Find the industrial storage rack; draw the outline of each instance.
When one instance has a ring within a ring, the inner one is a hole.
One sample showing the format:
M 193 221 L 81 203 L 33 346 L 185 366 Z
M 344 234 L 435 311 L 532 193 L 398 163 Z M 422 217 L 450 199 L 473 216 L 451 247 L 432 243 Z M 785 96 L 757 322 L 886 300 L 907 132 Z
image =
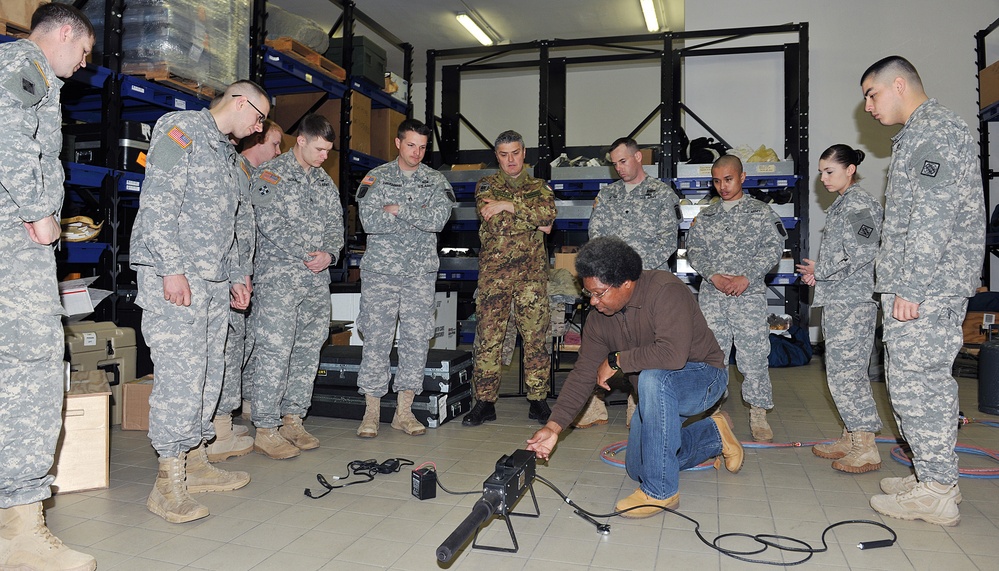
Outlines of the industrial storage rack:
M 999 123 L 999 101 L 980 111 L 979 119 L 980 147 L 980 161 L 986 208 L 990 208 L 992 204 L 991 195 L 991 181 L 997 177 L 999 173 L 991 169 L 990 162 L 990 125 Z M 987 253 L 983 263 L 983 284 L 991 290 L 991 269 L 992 263 L 991 256 L 999 256 L 999 229 L 989 226 L 986 238 Z M 975 34 L 977 62 L 977 68 L 979 72 L 989 66 L 986 50 L 986 41 L 990 34 L 999 28 L 999 18 Z
M 427 77 L 426 122 L 435 127 L 437 151 L 427 158 L 435 165 L 491 161 L 490 142 L 461 112 L 461 81 L 463 73 L 527 69 L 539 70 L 538 148 L 528 150 L 528 161 L 536 164 L 534 175 L 551 181 L 550 161 L 564 152 L 600 157 L 604 149 L 568 146 L 566 138 L 566 71 L 569 66 L 578 64 L 656 60 L 660 62 L 660 103 L 630 134 L 638 133 L 658 115 L 660 142 L 659 179 L 672 182 L 675 188 L 705 188 L 705 178 L 680 178 L 677 168 L 681 152 L 680 129 L 683 116 L 698 123 L 718 140 L 723 138 L 682 101 L 682 68 L 685 58 L 758 53 L 781 53 L 784 61 L 784 154 L 795 162 L 795 174 L 790 177 L 764 177 L 756 182 L 760 188 L 792 188 L 793 216 L 787 218 L 790 250 L 795 261 L 808 256 L 808 23 L 773 26 L 675 32 L 569 40 L 555 39 L 496 46 L 427 51 Z M 779 275 L 770 278 L 771 290 L 783 301 L 784 309 L 799 325 L 808 326 L 807 288 L 798 284 L 795 276 Z M 459 150 L 459 133 L 462 123 L 484 144 L 481 150 Z M 553 53 L 574 49 L 588 50 L 586 54 L 576 57 L 553 57 Z M 440 66 L 440 117 L 435 116 L 438 66 Z M 584 182 L 577 187 L 591 189 L 610 180 Z M 461 63 L 445 65 L 445 61 L 462 58 Z M 791 35 L 796 41 L 778 41 Z

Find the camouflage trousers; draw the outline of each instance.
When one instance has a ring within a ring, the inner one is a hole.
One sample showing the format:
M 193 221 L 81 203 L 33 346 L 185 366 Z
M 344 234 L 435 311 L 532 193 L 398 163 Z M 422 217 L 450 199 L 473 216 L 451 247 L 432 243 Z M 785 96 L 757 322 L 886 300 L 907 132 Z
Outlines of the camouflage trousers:
M 883 428 L 873 396 L 868 371 L 873 344 L 878 307 L 875 301 L 861 303 L 845 303 L 827 304 L 823 306 L 822 329 L 825 342 L 825 364 L 828 387 L 847 430 L 851 432 L 878 432 Z
M 958 406 L 958 385 L 952 374 L 953 363 L 963 343 L 962 325 L 968 302 L 967 298 L 949 297 L 933 297 L 925 299 L 919 306 L 919 317 L 912 321 L 900 322 L 891 317 L 895 295 L 882 294 L 882 305 L 888 388 L 893 410 L 903 437 L 912 450 L 916 476 L 921 481 L 934 481 L 944 484 L 955 484 L 958 480 L 958 457 L 956 453 Z
M 411 390 L 420 395 L 422 391 L 429 341 L 434 335 L 435 293 L 436 272 L 416 277 L 388 275 L 362 270 L 360 308 L 356 326 L 364 342 L 358 378 L 359 393 L 379 398 L 387 394 L 390 378 L 390 355 L 398 321 L 398 364 L 393 386 L 396 392 Z
M 327 285 L 315 286 L 297 286 L 286 283 L 262 283 L 255 286 L 253 308 L 249 323 L 253 336 L 253 385 L 251 419 L 257 428 L 273 428 L 282 425 L 281 417 L 287 415 L 304 416 L 310 406 L 322 346 L 328 337 L 331 312 L 329 289 Z
M 251 354 L 253 345 L 252 336 L 247 335 L 247 312 L 230 308 L 227 335 L 224 354 L 225 369 L 217 414 L 228 414 L 240 407 L 243 394 L 248 396 L 252 394 L 252 385 L 249 374 L 244 379 L 243 370 Z
M 728 296 L 712 288 L 702 286 L 698 299 L 699 305 L 706 320 L 724 354 L 724 361 L 727 370 L 733 342 L 737 351 L 736 366 L 744 378 L 741 390 L 743 400 L 753 406 L 768 409 L 774 407 L 768 360 L 770 350 L 769 329 L 766 318 L 768 309 L 765 294 L 744 294 L 740 296 Z
M 498 397 L 500 381 L 502 348 L 512 310 L 514 324 L 522 339 L 525 382 L 530 400 L 543 400 L 547 397 L 550 372 L 550 357 L 546 349 L 546 345 L 551 316 L 551 309 L 547 291 L 547 282 L 495 279 L 480 280 L 476 302 L 476 333 L 474 347 L 474 365 L 473 380 L 476 401 L 495 402 Z
M 37 502 L 50 497 L 50 485 L 54 477 L 48 474 L 52 466 L 57 442 L 61 430 L 64 383 L 63 357 L 65 348 L 61 317 L 57 315 L 37 316 L 5 312 L 0 313 L 0 414 L 0 425 L 0 509 Z
M 191 293 L 191 306 L 177 306 L 164 300 L 162 279 L 150 266 L 138 269 L 139 300 L 142 307 L 141 332 L 149 346 L 154 367 L 155 380 L 150 398 L 149 437 L 153 446 L 161 457 L 175 457 L 214 437 L 213 419 L 219 399 L 224 368 L 224 350 L 229 309 L 229 290 L 227 282 L 211 282 L 188 276 Z

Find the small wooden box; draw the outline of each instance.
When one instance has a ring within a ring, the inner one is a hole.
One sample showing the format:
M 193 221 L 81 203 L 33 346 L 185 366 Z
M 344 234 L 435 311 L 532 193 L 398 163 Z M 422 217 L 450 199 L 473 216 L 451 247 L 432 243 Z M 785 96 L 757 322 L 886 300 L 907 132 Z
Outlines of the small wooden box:
M 85 386 L 75 384 L 64 400 L 63 417 L 63 427 L 56 449 L 53 473 L 56 477 L 53 483 L 54 491 L 58 493 L 105 488 L 109 487 L 109 449 L 110 443 L 109 406 L 110 388 L 105 380 L 102 386 Z

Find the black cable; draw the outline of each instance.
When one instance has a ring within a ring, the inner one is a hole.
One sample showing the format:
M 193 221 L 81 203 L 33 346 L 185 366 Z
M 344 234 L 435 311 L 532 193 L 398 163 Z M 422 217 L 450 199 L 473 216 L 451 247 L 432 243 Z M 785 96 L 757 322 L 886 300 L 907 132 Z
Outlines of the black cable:
M 374 459 L 350 461 L 347 465 L 347 472 L 345 476 L 333 476 L 333 480 L 344 480 L 353 476 L 362 476 L 367 479 L 354 481 L 338 485 L 331 485 L 321 473 L 317 474 L 317 481 L 327 490 L 319 495 L 313 495 L 311 489 L 304 489 L 304 495 L 313 499 L 319 499 L 326 496 L 333 490 L 352 485 L 367 483 L 373 480 L 376 474 L 388 474 L 399 471 L 404 466 L 414 465 L 414 462 L 404 458 L 391 458 L 381 463 Z
M 700 522 L 673 509 L 650 504 L 631 507 L 625 510 L 619 510 L 606 514 L 597 514 L 586 510 L 579 506 L 550 481 L 536 474 L 535 478 L 549 487 L 577 512 L 593 518 L 607 518 L 617 516 L 632 510 L 644 507 L 655 507 L 683 518 L 694 524 L 694 532 L 705 545 L 727 556 L 746 562 L 785 567 L 799 565 L 809 560 L 814 554 L 829 551 L 825 537 L 829 531 L 839 526 L 850 524 L 859 524 L 872 525 L 884 529 L 891 535 L 891 539 L 866 541 L 858 544 L 858 549 L 870 549 L 880 547 L 891 547 L 897 540 L 897 535 L 892 528 L 882 523 L 869 520 L 845 520 L 831 524 L 824 529 L 821 536 L 822 548 L 814 548 L 805 541 L 787 536 L 775 534 L 761 534 L 753 535 L 739 532 L 722 534 L 715 537 L 713 541 L 708 541 L 700 531 Z M 786 563 L 754 559 L 747 556 L 761 554 L 771 547 L 780 551 L 807 554 L 803 559 Z M 725 548 L 719 545 L 720 541 L 733 537 L 738 537 L 751 539 L 763 545 L 759 549 L 744 551 Z M 791 543 L 801 547 L 786 545 L 779 542 Z
M 438 474 L 437 479 L 437 484 L 440 489 L 446 493 L 453 495 L 461 495 L 482 494 L 482 489 L 468 491 L 458 492 L 452 491 L 448 489 L 441 483 L 439 475 Z

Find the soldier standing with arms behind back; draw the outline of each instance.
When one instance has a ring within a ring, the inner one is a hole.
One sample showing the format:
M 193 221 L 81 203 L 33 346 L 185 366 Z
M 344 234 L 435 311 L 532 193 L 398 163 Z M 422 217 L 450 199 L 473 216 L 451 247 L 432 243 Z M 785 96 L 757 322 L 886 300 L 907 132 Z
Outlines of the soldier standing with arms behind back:
M 773 434 L 766 417 L 767 410 L 773 407 L 772 387 L 768 369 L 769 344 L 764 277 L 781 258 L 787 231 L 769 205 L 743 194 L 742 186 L 746 176 L 739 157 L 726 155 L 716 160 L 711 170 L 712 181 L 722 200 L 703 209 L 693 222 L 687 236 L 687 258 L 692 268 L 702 276 L 698 299 L 699 305 L 724 354 L 724 362 L 727 369 L 733 341 L 738 351 L 737 362 L 739 371 L 743 374 L 742 397 L 750 406 L 750 425 L 754 441 L 771 442 Z
M 358 437 L 369 438 L 377 436 L 380 417 L 381 398 L 387 393 L 390 377 L 390 353 L 398 322 L 398 363 L 394 386 L 397 396 L 397 408 L 391 424 L 393 428 L 414 436 L 425 434 L 426 428 L 411 412 L 414 397 L 422 392 L 429 342 L 433 335 L 435 304 L 435 287 L 439 262 L 436 233 L 443 229 L 451 213 L 454 197 L 450 184 L 440 173 L 422 163 L 432 130 L 416 119 L 406 119 L 399 125 L 394 143 L 399 153 L 397 159 L 371 170 L 362 181 L 357 197 L 361 222 L 367 236 L 367 245 L 361 264 L 361 299 L 357 327 L 365 339 L 358 379 L 359 392 L 365 396 L 365 414 L 357 432 Z
M 588 227 L 589 239 L 605 236 L 618 236 L 641 255 L 644 270 L 669 270 L 668 260 L 676 252 L 679 223 L 682 217 L 677 195 L 669 185 L 656 178 L 647 175 L 642 164 L 642 154 L 635 140 L 623 136 L 610 145 L 609 157 L 620 179 L 602 188 L 595 199 Z M 602 398 L 595 393 L 576 424 L 577 428 L 587 428 L 596 424 L 606 424 L 608 417 L 606 407 Z M 635 406 L 635 393 L 629 389 L 627 416 L 629 427 Z
M 0 427 L 0 567 L 24 569 L 94 570 L 97 562 L 92 556 L 69 549 L 47 529 L 42 512 L 42 501 L 51 496 L 49 472 L 62 425 L 64 338 L 52 242 L 59 240 L 64 175 L 59 156 L 62 144 L 60 94 L 63 81 L 84 65 L 94 43 L 94 31 L 88 19 L 75 8 L 61 4 L 43 4 L 33 13 L 29 38 L 0 45 L 0 116 L 4 116 L 8 139 L 0 157 L 0 252 L 6 260 L 0 266 L 0 398 Z
M 549 329 L 551 313 L 547 290 L 549 266 L 543 235 L 550 232 L 556 213 L 553 193 L 544 181 L 530 175 L 524 167 L 525 149 L 521 134 L 506 130 L 497 137 L 494 147 L 500 171 L 479 181 L 475 192 L 477 207 L 481 220 L 479 235 L 480 239 L 478 295 L 476 301 L 477 328 L 474 347 L 475 359 L 473 376 L 476 404 L 463 419 L 462 426 L 474 426 L 496 419 L 495 407 L 500 383 L 502 345 L 511 311 L 523 341 L 522 350 L 530 407 L 528 417 L 545 425 L 551 412 L 546 401 L 550 371 L 550 358 L 545 347 L 545 336 Z
M 311 404 L 314 382 L 322 346 L 329 333 L 330 312 L 329 268 L 345 243 L 343 213 L 338 189 L 322 166 L 333 146 L 335 133 L 328 119 L 312 113 L 301 120 L 294 148 L 256 169 L 251 189 L 257 232 L 257 246 L 253 273 L 256 286 L 253 311 L 250 322 L 254 340 L 253 358 L 254 368 L 252 419 L 256 429 L 253 449 L 273 459 L 287 459 L 321 446 L 319 440 L 304 429 L 302 419 Z
M 911 63 L 899 56 L 890 56 L 871 65 L 860 79 L 866 110 L 883 125 L 904 125 L 893 138 L 892 160 L 889 167 L 881 247 L 875 263 L 876 291 L 881 293 L 888 389 L 901 433 L 913 452 L 914 476 L 881 479 L 880 487 L 885 494 L 872 496 L 870 503 L 877 512 L 891 517 L 950 526 L 959 524 L 958 458 L 955 451 L 958 425 L 958 385 L 951 373 L 953 362 L 963 343 L 962 325 L 968 302 L 980 281 L 985 239 L 985 209 L 977 147 L 966 124 L 956 114 L 926 96 L 919 75 Z
M 153 130 L 138 211 L 131 236 L 130 266 L 137 271 L 138 291 L 136 302 L 142 309 L 142 333 L 150 348 L 156 377 L 150 400 L 150 439 L 159 456 L 159 470 L 146 507 L 172 524 L 192 521 L 209 515 L 208 508 L 191 498 L 190 493 L 234 490 L 248 484 L 249 474 L 219 470 L 208 463 L 205 441 L 215 437 L 213 418 L 218 405 L 224 371 L 224 353 L 229 307 L 244 308 L 249 305 L 249 260 L 241 260 L 235 238 L 237 225 L 245 227 L 246 221 L 237 222 L 237 215 L 250 216 L 248 209 L 238 210 L 239 203 L 248 203 L 248 179 L 229 137 L 241 138 L 259 130 L 271 106 L 267 94 L 253 82 L 242 80 L 228 86 L 217 105 L 206 110 L 173 112 L 160 117 Z

